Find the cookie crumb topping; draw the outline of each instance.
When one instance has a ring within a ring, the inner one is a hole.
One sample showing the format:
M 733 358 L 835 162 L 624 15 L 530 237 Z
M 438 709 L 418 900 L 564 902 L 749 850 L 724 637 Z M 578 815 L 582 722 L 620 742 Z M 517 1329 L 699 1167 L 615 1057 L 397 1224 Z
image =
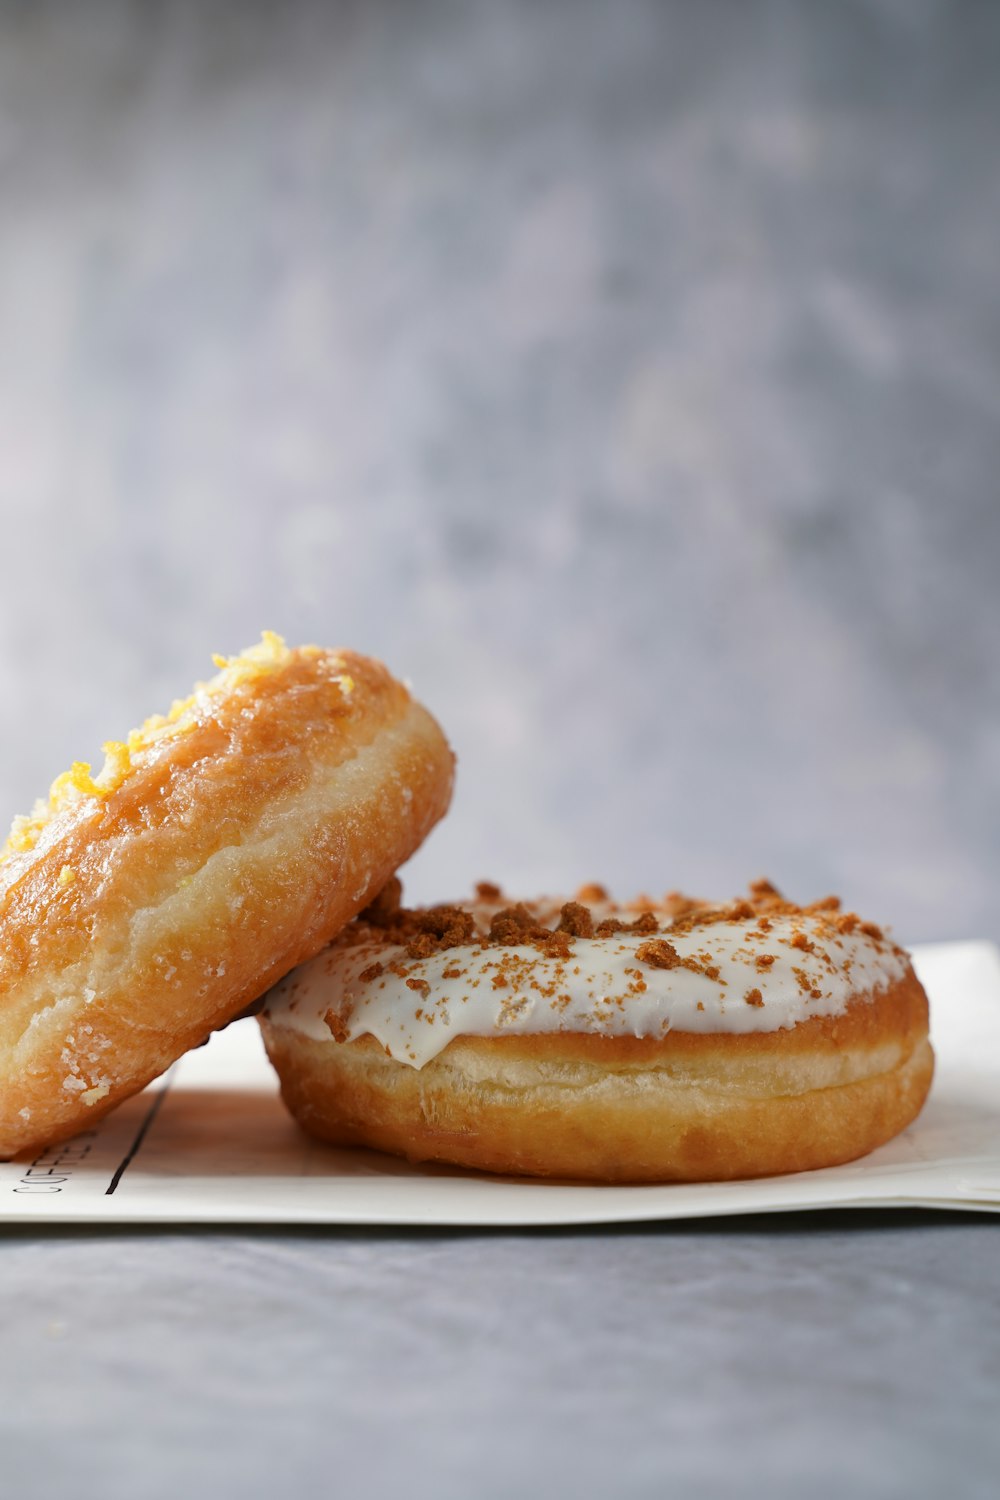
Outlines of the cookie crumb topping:
M 271 1021 L 325 1040 L 374 1036 L 394 1057 L 418 1068 L 460 1036 L 504 1036 L 561 1031 L 654 1038 L 681 1031 L 743 1033 L 777 1031 L 819 1017 L 840 1015 L 855 999 L 863 1002 L 907 973 L 907 957 L 880 928 L 843 911 L 832 896 L 804 906 L 788 901 L 770 881 L 756 881 L 746 896 L 727 903 L 709 903 L 675 892 L 618 904 L 597 884 L 582 887 L 574 899 L 512 902 L 494 882 L 480 881 L 473 901 L 422 908 L 405 907 L 395 878 L 325 952 L 282 980 L 267 1002 Z

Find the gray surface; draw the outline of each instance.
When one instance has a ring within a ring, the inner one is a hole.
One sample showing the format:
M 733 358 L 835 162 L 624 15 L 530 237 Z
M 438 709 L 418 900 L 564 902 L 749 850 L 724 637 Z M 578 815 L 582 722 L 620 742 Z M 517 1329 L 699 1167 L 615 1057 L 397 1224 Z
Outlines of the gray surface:
M 0 1245 L 5 1307 L 0 1359 L 5 1495 L 30 1497 L 74 1493 L 117 1500 L 190 1494 L 317 1497 L 333 1494 L 507 1500 L 511 1496 L 802 1496 L 995 1496 L 1000 1440 L 997 1412 L 1000 1340 L 997 1282 L 1000 1220 L 862 1215 L 743 1221 L 733 1226 L 494 1236 L 372 1233 L 145 1236 L 58 1235 L 46 1245 L 41 1283 L 37 1244 L 25 1234 Z
M 764 872 L 804 899 L 833 889 L 910 940 L 999 934 L 996 809 L 1000 785 L 1000 310 L 995 259 L 1000 219 L 1000 7 L 978 4 L 427 3 L 367 0 L 362 4 L 7 5 L 0 10 L 0 498 L 9 546 L 0 596 L 0 691 L 18 725 L 0 744 L 0 805 L 24 811 L 55 773 L 184 691 L 216 650 L 237 650 L 268 624 L 295 639 L 339 640 L 385 656 L 437 709 L 462 759 L 455 813 L 414 867 L 414 890 L 432 900 L 490 874 L 525 892 L 603 878 L 623 894 L 676 887 L 723 895 Z
M 438 710 L 462 758 L 456 810 L 413 867 L 415 893 L 432 899 L 489 873 L 526 892 L 604 877 L 621 893 L 674 886 L 725 894 L 763 870 L 803 898 L 833 889 L 910 938 L 998 935 L 996 806 L 1000 782 L 1000 296 L 1000 7 L 988 3 L 618 4 L 94 4 L 0 4 L 0 701 L 0 805 L 24 809 L 57 771 L 185 690 L 215 649 L 236 650 L 264 626 L 383 654 Z M 1000 1449 L 1000 1260 L 993 1221 L 861 1220 L 522 1237 L 353 1235 L 115 1236 L 6 1234 L 0 1242 L 0 1488 L 5 1496 L 350 1493 L 457 1496 L 531 1494 L 995 1495 Z

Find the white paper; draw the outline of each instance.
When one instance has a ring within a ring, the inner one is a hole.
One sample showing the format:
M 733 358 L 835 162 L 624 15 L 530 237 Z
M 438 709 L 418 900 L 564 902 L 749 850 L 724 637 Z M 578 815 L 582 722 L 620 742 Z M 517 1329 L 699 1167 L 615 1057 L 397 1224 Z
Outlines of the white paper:
M 0 1223 L 354 1224 L 510 1226 L 623 1222 L 844 1207 L 926 1206 L 1000 1212 L 1000 954 L 991 943 L 972 942 L 921 946 L 914 951 L 915 964 L 930 996 L 937 1072 L 929 1101 L 917 1122 L 893 1142 L 859 1162 L 835 1168 L 755 1181 L 719 1184 L 601 1187 L 501 1178 L 446 1168 L 411 1166 L 378 1153 L 327 1148 L 301 1134 L 284 1110 L 254 1022 L 240 1022 L 179 1061 L 163 1079 L 67 1144 L 0 1164 Z

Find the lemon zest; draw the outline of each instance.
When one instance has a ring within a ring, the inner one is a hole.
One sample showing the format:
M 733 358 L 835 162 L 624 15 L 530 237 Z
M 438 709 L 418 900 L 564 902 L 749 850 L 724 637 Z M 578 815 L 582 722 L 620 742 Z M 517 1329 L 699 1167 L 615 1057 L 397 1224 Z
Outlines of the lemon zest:
M 222 670 L 207 683 L 199 683 L 190 697 L 175 700 L 167 715 L 151 715 L 139 729 L 131 730 L 124 741 L 107 741 L 102 747 L 106 758 L 98 776 L 92 776 L 89 762 L 76 762 L 53 780 L 47 801 L 37 800 L 30 815 L 15 815 L 8 838 L 0 848 L 0 864 L 13 855 L 33 851 L 45 827 L 55 816 L 87 799 L 105 800 L 121 787 L 133 768 L 133 757 L 157 744 L 161 739 L 189 732 L 199 722 L 200 712 L 212 698 L 219 697 L 284 665 L 292 655 L 283 638 L 275 632 L 264 630 L 261 641 L 232 657 L 213 655 L 213 663 Z M 64 866 L 59 878 L 63 885 L 63 875 L 70 867 Z

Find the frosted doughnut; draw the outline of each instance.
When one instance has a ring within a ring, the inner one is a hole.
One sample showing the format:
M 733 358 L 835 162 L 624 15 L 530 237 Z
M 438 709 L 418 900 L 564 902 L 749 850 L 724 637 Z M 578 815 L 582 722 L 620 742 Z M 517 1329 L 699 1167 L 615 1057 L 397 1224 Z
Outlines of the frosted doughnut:
M 268 633 L 259 646 L 221 665 L 221 673 L 162 718 L 151 719 L 125 743 L 106 745 L 106 764 L 96 778 L 80 763 L 59 779 L 31 817 L 17 819 L 0 857 L 0 1157 L 70 1136 L 137 1090 L 245 1007 L 290 968 L 313 955 L 372 898 L 447 809 L 454 761 L 437 723 L 379 663 L 347 651 L 288 647 Z
M 621 908 L 592 886 L 575 902 L 542 901 L 510 907 L 494 887 L 482 886 L 470 906 L 394 912 L 391 891 L 325 951 L 284 978 L 268 996 L 260 1023 L 287 1105 L 303 1127 L 324 1140 L 489 1171 L 608 1182 L 723 1180 L 793 1172 L 850 1161 L 888 1141 L 916 1117 L 928 1092 L 933 1069 L 926 998 L 905 953 L 877 927 L 841 912 L 834 898 L 804 908 L 785 902 L 767 882 L 757 882 L 747 900 L 716 907 L 675 896 Z

